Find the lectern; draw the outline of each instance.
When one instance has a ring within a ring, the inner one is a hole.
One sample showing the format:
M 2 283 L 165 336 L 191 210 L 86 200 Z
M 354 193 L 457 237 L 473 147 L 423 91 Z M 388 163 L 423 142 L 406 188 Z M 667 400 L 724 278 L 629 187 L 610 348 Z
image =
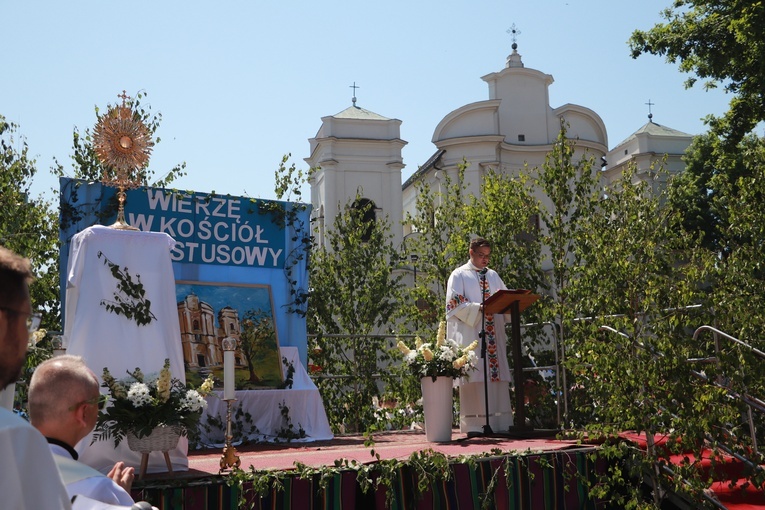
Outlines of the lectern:
M 488 314 L 511 314 L 511 338 L 513 358 L 513 381 L 515 390 L 514 423 L 513 428 L 521 432 L 530 428 L 526 426 L 524 384 L 522 368 L 521 334 L 520 327 L 520 314 L 541 297 L 536 294 L 532 294 L 530 290 L 519 289 L 515 290 L 499 290 L 484 301 L 484 311 Z

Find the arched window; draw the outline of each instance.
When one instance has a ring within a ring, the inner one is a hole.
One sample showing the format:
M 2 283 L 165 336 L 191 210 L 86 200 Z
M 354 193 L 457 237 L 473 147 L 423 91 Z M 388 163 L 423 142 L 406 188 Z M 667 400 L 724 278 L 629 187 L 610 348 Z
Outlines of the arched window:
M 352 207 L 362 215 L 360 219 L 362 223 L 366 224 L 366 228 L 365 232 L 362 236 L 362 241 L 370 241 L 372 230 L 376 221 L 376 214 L 374 201 L 364 198 L 360 198 L 353 202 Z

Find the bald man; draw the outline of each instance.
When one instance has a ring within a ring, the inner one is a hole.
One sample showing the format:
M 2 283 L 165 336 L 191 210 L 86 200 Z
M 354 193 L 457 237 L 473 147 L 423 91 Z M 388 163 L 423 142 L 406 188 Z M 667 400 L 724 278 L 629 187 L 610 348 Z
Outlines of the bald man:
M 70 497 L 79 494 L 95 500 L 114 505 L 132 506 L 134 502 L 129 493 L 134 477 L 134 467 L 125 467 L 123 462 L 117 462 L 107 476 L 77 461 L 78 455 L 74 448 L 77 443 L 91 432 L 95 426 L 100 408 L 105 401 L 101 398 L 98 379 L 79 356 L 63 355 L 44 361 L 35 370 L 30 383 L 28 398 L 30 420 L 33 426 L 45 436 L 58 466 Z

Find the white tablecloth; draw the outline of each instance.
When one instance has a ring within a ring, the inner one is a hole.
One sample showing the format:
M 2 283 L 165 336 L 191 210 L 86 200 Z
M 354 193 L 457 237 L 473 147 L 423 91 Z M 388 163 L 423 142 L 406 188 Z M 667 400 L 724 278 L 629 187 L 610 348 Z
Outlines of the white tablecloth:
M 155 232 L 124 231 L 95 225 L 80 232 L 72 240 L 68 262 L 64 338 L 67 354 L 80 355 L 101 381 L 103 368 L 108 367 L 112 375 L 118 378 L 126 376 L 126 371 L 140 367 L 145 374 L 158 373 L 168 357 L 173 377 L 185 381 L 175 290 L 175 284 L 170 254 L 174 241 L 168 234 Z M 134 280 L 139 276 L 156 319 L 145 325 L 138 325 L 124 316 L 110 312 L 101 304 L 102 300 L 113 301 L 117 282 L 104 262 L 104 256 L 113 263 L 127 269 Z M 140 466 L 141 453 L 130 451 L 125 440 L 115 449 L 111 441 L 99 441 L 90 446 L 90 434 L 77 445 L 81 461 L 103 472 L 107 472 L 115 462 L 121 460 L 134 467 Z M 169 452 L 174 471 L 188 470 L 187 440 L 182 437 L 177 448 Z M 148 472 L 166 472 L 167 468 L 163 456 L 158 453 L 149 456 Z
M 252 424 L 245 424 L 245 428 L 256 428 L 244 438 L 234 436 L 234 441 L 245 439 L 256 441 L 267 441 L 284 440 L 278 438 L 279 431 L 287 427 L 280 406 L 289 408 L 289 417 L 295 433 L 302 428 L 307 436 L 302 439 L 292 439 L 292 441 L 309 441 L 328 440 L 334 437 L 330 427 L 318 389 L 308 375 L 299 358 L 297 347 L 280 347 L 281 355 L 294 365 L 293 388 L 280 390 L 239 390 L 235 392 L 236 401 L 232 405 L 232 410 L 239 405 L 252 416 Z M 202 417 L 202 423 L 207 423 L 208 416 L 215 417 L 225 425 L 226 407 L 222 392 L 215 392 L 207 397 L 208 407 Z M 201 427 L 202 444 L 220 447 L 224 441 L 224 431 L 216 430 L 209 433 Z

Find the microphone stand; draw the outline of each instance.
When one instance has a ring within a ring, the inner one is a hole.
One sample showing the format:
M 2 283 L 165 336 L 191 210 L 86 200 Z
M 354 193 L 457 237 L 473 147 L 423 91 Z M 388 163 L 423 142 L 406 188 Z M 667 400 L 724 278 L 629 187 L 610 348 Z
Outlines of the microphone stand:
M 484 390 L 485 418 L 485 423 L 482 432 L 467 432 L 466 439 L 474 437 L 487 437 L 495 435 L 490 425 L 489 414 L 488 378 L 487 342 L 485 324 L 486 320 L 485 303 L 485 294 L 483 290 L 486 286 L 486 275 L 487 269 L 483 268 L 479 273 L 481 293 L 481 330 L 479 334 L 481 341 L 481 356 L 483 360 Z
M 485 325 L 486 316 L 485 307 L 485 298 L 486 294 L 484 290 L 486 287 L 486 267 L 479 272 L 481 281 L 481 289 L 482 301 L 481 305 L 482 321 L 481 330 L 479 334 L 481 341 L 481 355 L 483 359 L 484 392 L 485 412 L 485 423 L 483 427 L 483 435 L 490 435 L 494 433 L 490 425 L 489 416 L 488 378 L 487 355 L 487 345 Z

